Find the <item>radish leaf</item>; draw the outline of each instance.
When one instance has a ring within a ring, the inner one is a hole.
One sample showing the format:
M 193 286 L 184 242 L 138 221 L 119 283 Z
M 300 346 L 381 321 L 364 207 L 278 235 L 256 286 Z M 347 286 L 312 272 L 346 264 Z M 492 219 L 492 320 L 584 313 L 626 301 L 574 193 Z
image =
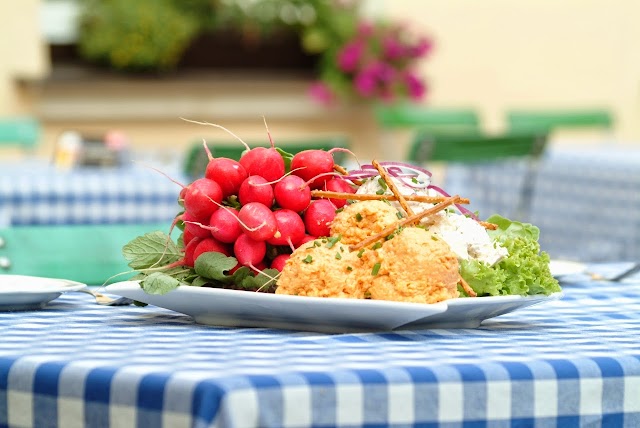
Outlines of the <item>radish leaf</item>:
M 176 261 L 182 258 L 181 252 L 175 243 L 164 233 L 159 231 L 155 231 L 136 238 L 125 245 L 122 250 L 122 254 L 132 269 L 137 270 L 147 269 L 153 266 L 162 266 Z

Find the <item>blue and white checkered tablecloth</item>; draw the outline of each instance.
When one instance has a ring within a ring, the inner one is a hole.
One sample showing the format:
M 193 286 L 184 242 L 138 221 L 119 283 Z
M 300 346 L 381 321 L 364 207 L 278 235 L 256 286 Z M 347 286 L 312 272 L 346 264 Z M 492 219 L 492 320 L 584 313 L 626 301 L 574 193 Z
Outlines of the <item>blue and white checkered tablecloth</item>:
M 86 294 L 65 294 L 38 312 L 0 313 L 0 427 L 178 427 L 431 426 L 454 427 L 489 426 L 582 427 L 587 426 L 640 427 L 640 282 L 607 283 L 590 281 L 579 274 L 575 282 L 564 284 L 565 298 L 488 320 L 478 329 L 452 329 L 331 335 L 263 329 L 235 329 L 198 325 L 186 316 L 155 307 L 97 307 Z
M 548 252 L 552 258 L 573 259 L 588 262 L 606 262 L 618 260 L 640 260 L 640 149 L 618 147 L 614 145 L 583 148 L 579 146 L 556 148 L 552 147 L 545 155 L 540 164 L 533 186 L 531 209 L 527 220 L 538 226 L 541 232 L 540 241 L 542 249 Z M 471 198 L 470 210 L 477 211 L 484 217 L 497 213 L 514 218 L 525 169 L 525 161 L 508 161 L 496 164 L 456 165 L 447 168 L 445 188 L 451 193 Z
M 0 164 L 0 226 L 31 225 L 137 223 L 149 223 L 170 222 L 180 210 L 177 201 L 180 187 L 158 172 L 140 165 L 133 165 L 120 168 L 78 168 L 68 171 L 61 171 L 43 162 L 26 162 L 17 164 Z M 166 172 L 182 184 L 188 184 L 187 180 L 174 168 Z

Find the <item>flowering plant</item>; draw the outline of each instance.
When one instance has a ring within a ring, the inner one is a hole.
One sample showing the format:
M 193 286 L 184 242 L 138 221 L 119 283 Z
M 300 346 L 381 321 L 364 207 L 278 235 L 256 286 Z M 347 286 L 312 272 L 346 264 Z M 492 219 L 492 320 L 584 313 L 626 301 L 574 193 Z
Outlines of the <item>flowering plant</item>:
M 311 85 L 310 94 L 316 100 L 324 104 L 331 104 L 339 99 L 350 98 L 390 102 L 406 99 L 419 100 L 423 98 L 427 90 L 426 82 L 417 71 L 417 63 L 431 52 L 433 45 L 432 40 L 425 36 L 416 36 L 398 24 L 382 23 L 360 22 L 351 36 L 335 49 L 326 51 L 320 65 L 319 80 Z

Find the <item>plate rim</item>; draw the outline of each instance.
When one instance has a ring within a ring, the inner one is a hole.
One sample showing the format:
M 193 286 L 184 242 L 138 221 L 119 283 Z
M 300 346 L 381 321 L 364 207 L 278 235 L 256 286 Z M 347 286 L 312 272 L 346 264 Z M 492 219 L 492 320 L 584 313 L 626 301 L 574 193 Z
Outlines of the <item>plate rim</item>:
M 72 280 L 61 278 L 56 278 L 14 274 L 2 274 L 0 277 L 0 295 L 27 294 L 42 294 L 61 293 L 75 291 L 87 287 L 87 284 Z M 27 284 L 18 286 L 11 288 L 4 288 L 2 284 L 2 280 L 7 277 L 20 278 L 26 281 L 52 281 L 59 284 L 57 287 L 52 287 L 47 289 L 39 288 Z
M 446 325 L 450 328 L 477 328 L 486 320 L 524 308 L 560 299 L 564 296 L 563 290 L 549 295 L 542 294 L 525 296 L 517 295 L 492 296 L 473 298 L 461 297 L 430 304 L 384 300 L 354 299 L 331 297 L 316 297 L 285 295 L 208 287 L 196 287 L 183 285 L 165 294 L 152 295 L 148 293 L 149 299 L 140 299 L 146 293 L 135 279 L 111 284 L 106 287 L 106 292 L 138 300 L 144 303 L 191 317 L 196 323 L 222 327 L 257 327 L 252 320 L 233 322 L 220 321 L 220 314 L 225 312 L 212 307 L 212 311 L 202 314 L 198 304 L 193 304 L 193 311 L 189 307 L 189 299 L 198 296 L 219 297 L 223 300 L 240 296 L 241 301 L 234 302 L 249 305 L 253 304 L 269 308 L 272 302 L 274 307 L 303 302 L 303 306 L 317 315 L 324 307 L 330 311 L 335 309 L 349 311 L 363 310 L 364 320 L 377 310 L 381 313 L 398 312 L 406 315 L 410 313 L 415 319 L 392 325 L 388 324 L 382 328 L 374 328 L 373 331 L 395 331 L 417 322 L 420 328 L 439 328 L 435 325 Z M 350 330 L 336 326 L 334 322 L 320 323 L 313 328 L 275 327 L 306 331 L 317 331 L 327 333 L 344 333 Z M 286 311 L 268 320 L 270 324 L 291 326 L 286 320 L 290 314 Z M 472 314 L 478 306 L 478 299 L 482 299 L 487 305 L 480 305 L 480 311 L 469 317 L 461 318 L 455 315 L 469 308 Z M 181 293 L 178 299 L 184 302 L 176 304 L 167 302 L 166 297 L 177 290 Z M 505 305 L 509 310 L 496 314 L 495 308 Z M 202 321 L 211 315 L 212 322 Z M 447 314 L 453 314 L 453 319 L 447 319 Z M 234 317 L 234 311 L 226 316 Z M 296 317 L 294 309 L 292 319 Z M 185 311 L 184 299 L 187 305 Z

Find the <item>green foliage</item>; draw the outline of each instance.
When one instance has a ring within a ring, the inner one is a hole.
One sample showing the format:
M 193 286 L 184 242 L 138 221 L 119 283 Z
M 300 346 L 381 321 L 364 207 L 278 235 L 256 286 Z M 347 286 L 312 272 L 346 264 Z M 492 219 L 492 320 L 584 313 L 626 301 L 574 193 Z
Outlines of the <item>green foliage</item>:
M 175 4 L 175 0 L 85 0 L 81 22 L 79 47 L 81 55 L 92 61 L 103 63 L 120 70 L 145 71 L 159 71 L 168 70 L 176 66 L 182 54 L 199 30 L 197 20 L 193 15 L 183 13 Z
M 176 66 L 187 48 L 199 34 L 221 30 L 240 31 L 246 38 L 265 38 L 275 31 L 295 31 L 300 37 L 301 46 L 307 52 L 313 54 L 333 54 L 335 49 L 352 33 L 355 27 L 358 1 L 346 2 L 331 0 L 265 0 L 247 1 L 225 0 L 83 0 L 79 47 L 81 55 L 91 61 L 124 71 L 167 71 Z

